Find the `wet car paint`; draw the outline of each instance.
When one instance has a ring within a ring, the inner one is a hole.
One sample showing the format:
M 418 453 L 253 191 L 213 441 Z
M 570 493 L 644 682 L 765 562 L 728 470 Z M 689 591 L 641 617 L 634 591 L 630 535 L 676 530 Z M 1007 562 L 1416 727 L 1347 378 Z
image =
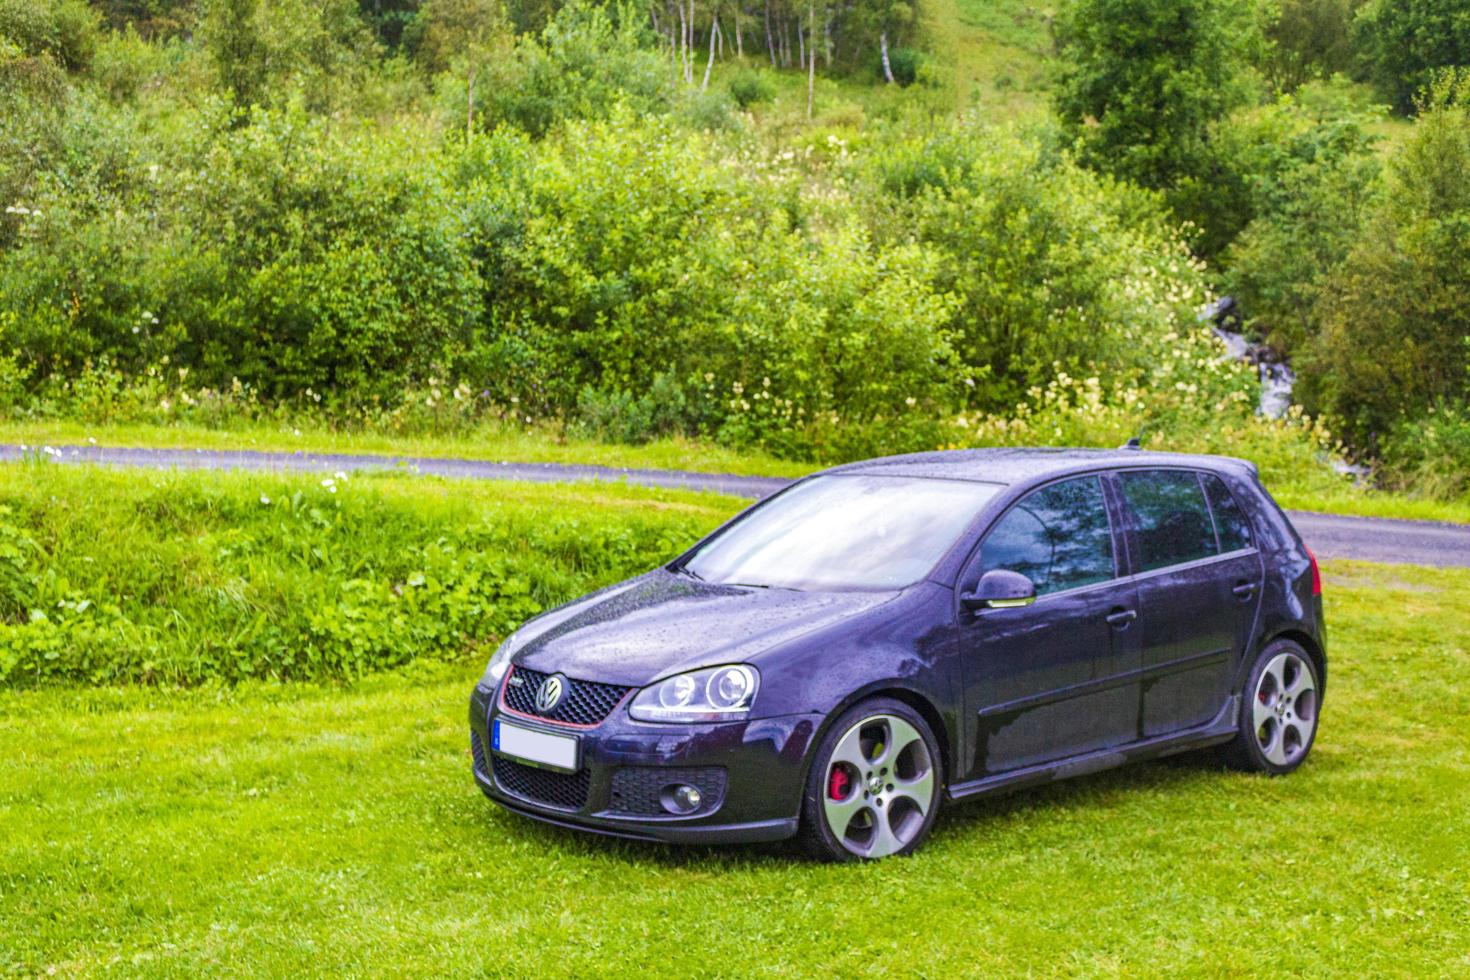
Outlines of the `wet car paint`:
M 524 626 L 514 663 L 579 679 L 639 687 L 693 668 L 745 662 L 760 671 L 761 686 L 749 721 L 707 725 L 668 725 L 634 721 L 623 705 L 584 739 L 584 758 L 594 777 L 587 806 L 572 814 L 505 793 L 488 775 L 476 776 L 487 795 L 521 813 L 588 830 L 667 840 L 765 840 L 794 833 L 811 750 L 828 722 L 848 706 L 878 692 L 901 697 L 919 710 L 939 738 L 950 799 L 996 792 L 1226 740 L 1235 733 L 1235 698 L 1252 653 L 1280 635 L 1297 639 L 1316 655 L 1325 687 L 1326 659 L 1320 597 L 1312 595 L 1310 559 L 1290 523 L 1260 487 L 1252 466 L 1234 460 L 1123 451 L 1048 453 L 981 451 L 891 458 L 834 469 L 951 478 L 968 463 L 977 480 L 1006 483 L 924 581 L 894 592 L 810 592 L 701 583 L 678 570 L 682 560 L 546 613 Z M 1177 468 L 1220 475 L 1251 518 L 1254 548 L 1141 575 L 1132 564 L 1136 546 L 1114 489 L 1107 496 L 1115 512 L 1120 578 L 1073 594 L 1055 593 L 1024 609 L 968 612 L 958 600 L 975 583 L 978 544 L 986 531 L 1017 499 L 1050 481 L 1086 473 L 1112 474 L 1132 468 Z M 722 765 L 730 771 L 723 803 L 713 812 L 636 820 L 606 812 L 605 784 L 618 765 Z M 1126 607 L 1140 614 L 1122 630 L 1108 630 L 1105 653 L 1068 657 L 1066 648 L 1113 610 Z M 484 738 L 497 712 L 492 691 L 472 698 L 471 725 Z M 1247 611 L 1230 591 L 1242 577 L 1256 582 Z

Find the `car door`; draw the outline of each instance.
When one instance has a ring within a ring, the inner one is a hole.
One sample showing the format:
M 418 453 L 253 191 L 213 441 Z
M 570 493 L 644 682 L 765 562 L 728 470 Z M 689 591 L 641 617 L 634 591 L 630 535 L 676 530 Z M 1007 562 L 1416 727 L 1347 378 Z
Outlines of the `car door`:
M 1025 574 L 1036 585 L 1037 599 L 1033 605 L 959 613 L 966 707 L 974 730 L 974 777 L 1005 772 L 1135 740 L 1139 696 L 1136 676 L 1113 676 L 1120 664 L 1138 662 L 1135 588 L 1123 577 L 1119 545 L 1099 475 L 1061 480 L 1033 491 L 1012 505 L 987 533 L 961 580 L 961 591 L 970 591 L 985 571 L 1002 568 Z
M 1222 481 L 1215 475 L 1191 470 L 1126 470 L 1116 475 L 1134 566 L 1142 647 L 1141 736 L 1152 737 L 1206 724 L 1226 705 L 1234 667 L 1251 635 L 1262 583 L 1262 561 L 1251 540 L 1248 521 Z

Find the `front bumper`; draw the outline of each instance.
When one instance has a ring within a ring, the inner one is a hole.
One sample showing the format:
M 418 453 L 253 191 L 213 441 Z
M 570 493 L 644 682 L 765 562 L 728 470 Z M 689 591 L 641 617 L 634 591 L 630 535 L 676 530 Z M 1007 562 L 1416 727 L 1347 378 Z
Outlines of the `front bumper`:
M 474 777 L 485 794 L 508 810 L 559 826 L 613 836 L 656 841 L 723 843 L 779 840 L 792 836 L 797 830 L 806 757 L 822 719 L 815 714 L 712 724 L 655 724 L 633 721 L 622 704 L 604 721 L 592 729 L 576 729 L 550 722 L 507 716 L 513 724 L 581 737 L 581 769 L 574 777 L 530 771 L 491 750 L 490 728 L 500 711 L 493 692 L 477 685 L 469 702 Z M 687 816 L 661 812 L 656 800 L 660 782 L 693 782 L 707 792 L 699 810 Z

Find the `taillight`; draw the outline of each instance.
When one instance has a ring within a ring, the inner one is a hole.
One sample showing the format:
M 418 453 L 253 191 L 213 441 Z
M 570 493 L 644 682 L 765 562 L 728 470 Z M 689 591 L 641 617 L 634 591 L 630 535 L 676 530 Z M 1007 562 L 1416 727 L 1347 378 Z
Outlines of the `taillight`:
M 1312 580 L 1312 594 L 1319 597 L 1322 593 L 1322 581 L 1318 562 L 1317 558 L 1310 548 L 1306 548 L 1310 561 Z

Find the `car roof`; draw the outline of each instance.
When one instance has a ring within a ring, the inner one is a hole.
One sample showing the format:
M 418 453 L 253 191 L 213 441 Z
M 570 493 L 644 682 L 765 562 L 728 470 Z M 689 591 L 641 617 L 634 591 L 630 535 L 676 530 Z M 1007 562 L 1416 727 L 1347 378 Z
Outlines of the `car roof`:
M 1234 457 L 1149 451 L 1134 449 L 1033 448 L 997 447 L 991 448 L 934 451 L 885 457 L 848 464 L 828 469 L 825 473 L 888 475 L 941 479 L 953 479 L 1009 485 L 1033 483 L 1070 473 L 1112 468 L 1147 466 L 1169 466 L 1256 473 L 1254 464 Z

